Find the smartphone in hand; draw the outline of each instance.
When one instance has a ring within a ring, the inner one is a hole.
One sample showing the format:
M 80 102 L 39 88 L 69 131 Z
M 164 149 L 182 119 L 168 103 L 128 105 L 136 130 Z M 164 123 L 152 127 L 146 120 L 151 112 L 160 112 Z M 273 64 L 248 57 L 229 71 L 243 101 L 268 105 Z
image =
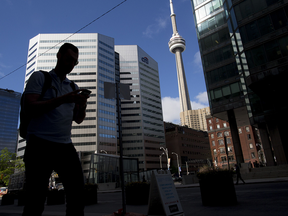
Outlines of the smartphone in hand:
M 91 93 L 91 91 L 86 89 L 85 89 L 83 90 L 82 90 L 80 94 L 84 95 L 88 95 L 88 97 Z

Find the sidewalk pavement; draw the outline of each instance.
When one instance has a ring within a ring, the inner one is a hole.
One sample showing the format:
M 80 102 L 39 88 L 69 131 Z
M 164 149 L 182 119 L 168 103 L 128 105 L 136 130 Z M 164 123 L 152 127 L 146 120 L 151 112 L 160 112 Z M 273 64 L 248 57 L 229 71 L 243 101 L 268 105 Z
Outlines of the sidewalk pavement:
M 117 207 L 122 208 L 122 203 L 121 199 L 117 199 L 117 203 L 110 201 L 103 201 L 99 200 L 99 194 L 98 196 L 98 204 L 93 205 L 85 207 L 85 216 L 107 216 L 113 214 L 113 211 L 117 211 Z M 16 199 L 14 205 L 0 206 L 0 216 L 21 216 L 23 208 L 23 206 L 17 206 L 17 201 Z M 45 209 L 42 215 L 45 216 L 56 216 L 65 215 L 65 204 L 61 205 L 45 206 Z M 283 182 L 288 182 L 288 177 L 281 177 L 277 178 L 253 179 L 244 180 L 246 184 L 272 183 Z M 134 206 L 130 205 L 126 205 L 127 211 L 131 213 L 130 216 L 134 216 L 143 215 L 147 214 L 148 209 L 148 205 L 136 205 Z M 115 197 L 116 195 L 121 197 L 121 190 L 116 190 L 102 191 L 98 191 L 98 194 L 103 193 L 103 194 L 113 193 L 113 195 L 111 194 L 111 197 Z M 199 183 L 186 185 L 182 185 L 181 183 L 175 183 L 175 187 L 180 189 L 181 188 L 188 188 L 199 187 Z M 201 208 L 206 208 L 202 205 L 198 205 L 197 209 L 195 209 L 193 214 L 188 214 L 184 212 L 184 214 L 189 215 L 200 215 Z M 234 208 L 228 208 L 225 210 L 227 213 L 227 215 L 237 215 L 233 209 Z M 213 211 L 211 209 L 211 214 L 216 215 Z M 242 211 L 241 215 L 244 213 Z M 198 198 L 201 200 L 201 197 Z

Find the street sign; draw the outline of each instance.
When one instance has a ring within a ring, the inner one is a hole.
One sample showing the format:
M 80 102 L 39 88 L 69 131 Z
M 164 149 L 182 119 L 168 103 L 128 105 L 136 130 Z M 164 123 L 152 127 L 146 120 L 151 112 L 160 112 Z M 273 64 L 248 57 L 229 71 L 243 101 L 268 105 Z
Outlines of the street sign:
M 150 187 L 149 199 L 148 206 L 148 215 L 164 215 L 169 216 L 176 215 L 180 216 L 184 215 L 182 207 L 173 181 L 171 175 L 170 171 L 159 170 L 158 172 L 154 170 L 152 173 Z

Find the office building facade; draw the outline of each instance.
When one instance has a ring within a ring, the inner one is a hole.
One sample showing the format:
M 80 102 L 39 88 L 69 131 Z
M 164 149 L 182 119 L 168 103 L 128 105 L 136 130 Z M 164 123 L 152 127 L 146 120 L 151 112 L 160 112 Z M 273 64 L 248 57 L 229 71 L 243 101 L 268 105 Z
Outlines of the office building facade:
M 283 115 L 287 109 L 287 105 L 283 98 L 287 76 L 286 70 L 287 66 L 287 35 L 288 1 L 282 0 L 205 0 L 191 0 L 194 18 L 209 100 L 212 116 L 229 122 L 235 149 L 236 159 L 239 164 L 244 162 L 239 136 L 237 128 L 247 125 L 251 125 L 258 128 L 260 133 L 264 151 L 268 165 L 281 164 L 287 164 L 288 154 L 287 137 L 285 136 L 287 115 Z
M 130 90 L 131 100 L 121 100 L 122 133 L 123 155 L 130 157 L 138 157 L 139 161 L 139 170 L 149 170 L 159 168 L 159 164 L 160 146 L 165 147 L 165 137 L 163 125 L 163 117 L 159 78 L 158 63 L 137 45 L 115 45 L 115 51 L 119 53 L 120 71 L 120 83 L 130 84 Z
M 197 130 L 207 131 L 207 127 L 206 118 L 207 115 L 210 115 L 210 109 L 209 107 L 205 107 L 205 108 L 194 110 L 189 110 L 185 112 L 182 112 L 180 113 L 181 125 L 186 125 L 190 128 Z
M 15 92 L 12 90 L 4 89 L 0 89 L 0 119 L 1 123 L 0 128 L 0 151 L 6 148 L 11 152 L 14 153 L 16 152 L 17 142 L 17 136 L 18 132 L 17 132 L 20 103 L 21 97 L 21 93 Z

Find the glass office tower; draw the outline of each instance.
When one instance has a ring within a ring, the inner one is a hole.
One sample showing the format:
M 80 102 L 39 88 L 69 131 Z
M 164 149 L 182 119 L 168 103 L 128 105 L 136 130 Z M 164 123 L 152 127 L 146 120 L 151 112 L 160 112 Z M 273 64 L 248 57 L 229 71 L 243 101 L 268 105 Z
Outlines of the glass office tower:
M 5 148 L 7 148 L 10 152 L 15 153 L 17 144 L 17 136 L 18 132 L 17 132 L 20 103 L 21 97 L 21 93 L 15 92 L 12 90 L 4 89 L 0 89 L 0 122 L 1 120 L 0 129 L 0 151 L 4 149 Z
M 234 144 L 234 139 L 238 139 L 237 127 L 250 124 L 259 129 L 262 140 L 262 145 L 267 161 L 267 165 L 286 164 L 288 160 L 288 153 L 287 136 L 285 136 L 287 116 L 287 104 L 283 99 L 287 77 L 287 63 L 288 49 L 287 45 L 288 1 L 279 0 L 191 0 L 205 78 L 212 116 L 229 121 Z M 241 145 L 238 145 L 238 150 L 237 162 L 245 162 L 241 156 Z
M 160 88 L 158 65 L 156 61 L 137 45 L 115 45 L 115 51 L 119 53 L 120 69 L 120 82 L 125 83 L 130 85 L 130 90 L 131 100 L 122 100 L 121 105 L 122 119 L 123 155 L 130 157 L 137 157 L 139 161 L 139 167 L 140 171 L 159 168 L 159 156 L 161 152 L 159 148 L 162 146 L 165 147 L 165 136 L 164 132 L 162 108 Z

